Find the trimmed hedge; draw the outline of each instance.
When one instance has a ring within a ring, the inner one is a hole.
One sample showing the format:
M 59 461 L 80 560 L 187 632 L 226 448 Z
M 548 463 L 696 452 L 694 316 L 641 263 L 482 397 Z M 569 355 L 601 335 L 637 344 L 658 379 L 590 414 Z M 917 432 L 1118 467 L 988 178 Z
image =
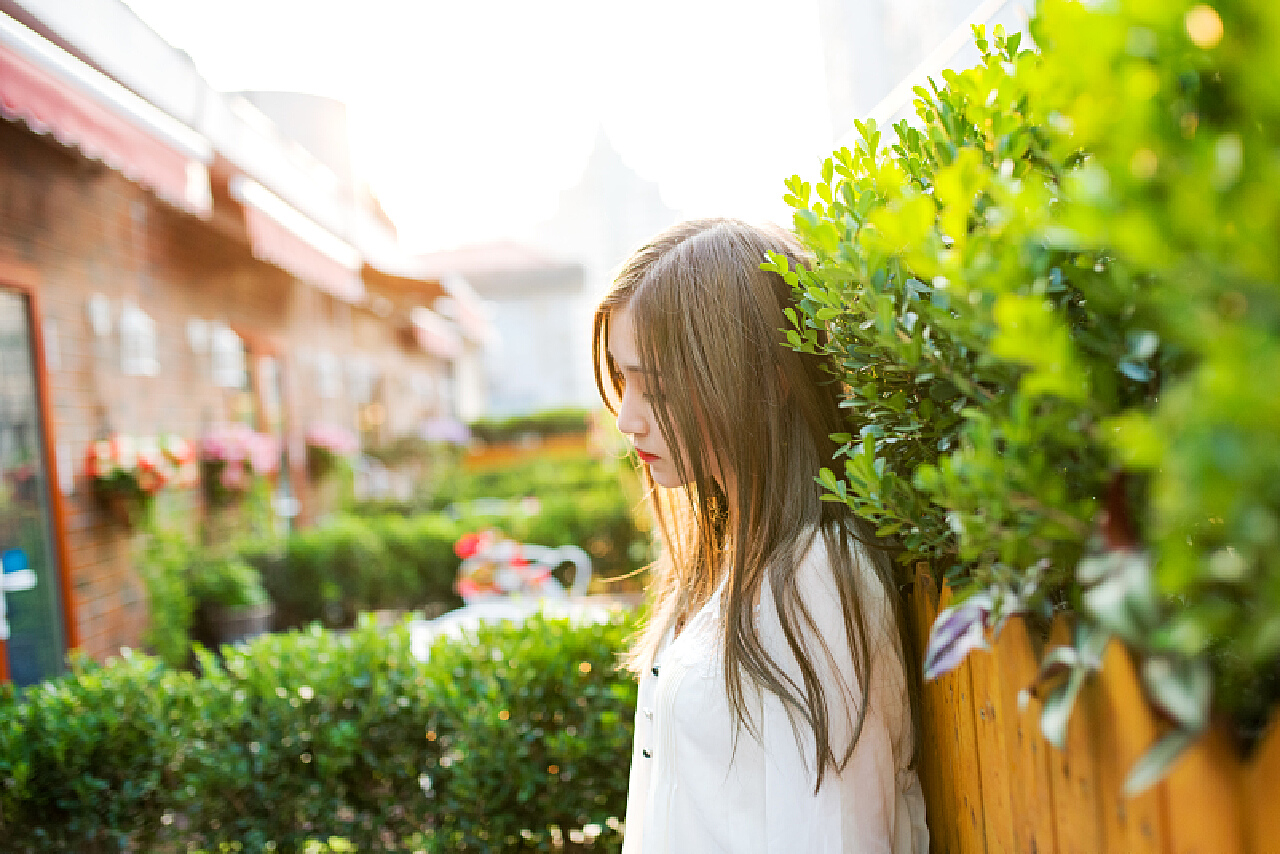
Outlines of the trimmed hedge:
M 451 608 L 462 604 L 453 587 L 459 560 L 453 552 L 453 544 L 465 530 L 459 523 L 438 513 L 409 518 L 387 515 L 363 519 L 352 516 L 338 516 L 320 527 L 296 532 L 289 537 L 282 553 L 267 552 L 249 557 L 261 569 L 268 592 L 277 609 L 277 626 L 298 626 L 317 620 L 334 627 L 351 625 L 360 611 L 419 608 L 428 603 L 441 603 Z
M 471 423 L 469 427 L 474 437 L 486 442 L 496 442 L 515 441 L 530 435 L 543 437 L 589 433 L 592 425 L 592 411 L 584 409 L 566 408 L 545 411 L 533 414 L 496 418 L 483 418 Z
M 262 638 L 243 646 L 223 648 L 223 662 L 201 650 L 202 676 L 166 668 L 156 659 L 131 653 L 102 665 L 78 659 L 69 675 L 22 691 L 0 688 L 0 829 L 8 852 L 186 851 L 236 843 L 241 851 L 302 851 L 309 841 L 337 837 L 367 850 L 486 851 L 547 851 L 561 841 L 595 840 L 586 850 L 617 851 L 625 805 L 635 683 L 616 669 L 616 657 L 630 628 L 629 618 L 584 628 L 535 616 L 525 626 L 486 627 L 464 642 L 438 641 L 425 664 L 411 657 L 406 627 L 383 632 L 368 621 L 346 635 L 319 629 Z

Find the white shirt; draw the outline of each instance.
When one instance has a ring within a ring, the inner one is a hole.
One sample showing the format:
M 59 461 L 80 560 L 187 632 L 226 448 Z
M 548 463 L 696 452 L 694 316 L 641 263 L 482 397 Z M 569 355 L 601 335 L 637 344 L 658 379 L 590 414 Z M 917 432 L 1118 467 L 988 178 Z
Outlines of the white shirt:
M 918 777 L 911 767 L 912 737 L 902 658 L 884 594 L 861 547 L 854 543 L 854 555 L 863 571 L 863 606 L 874 674 L 867 715 L 853 755 L 840 773 L 829 767 L 816 794 L 814 737 L 799 717 L 799 736 L 779 698 L 744 681 L 748 708 L 761 738 L 737 727 L 724 685 L 719 590 L 673 641 L 669 634 L 652 667 L 640 680 L 623 854 L 925 854 L 929 851 L 924 802 Z M 841 608 L 822 535 L 817 536 L 797 571 L 799 593 L 831 655 L 826 656 L 810 631 L 802 633 L 826 695 L 832 748 L 839 757 L 848 744 L 861 695 L 845 635 Z M 764 648 L 798 685 L 803 685 L 799 668 L 788 650 L 766 582 L 755 614 Z

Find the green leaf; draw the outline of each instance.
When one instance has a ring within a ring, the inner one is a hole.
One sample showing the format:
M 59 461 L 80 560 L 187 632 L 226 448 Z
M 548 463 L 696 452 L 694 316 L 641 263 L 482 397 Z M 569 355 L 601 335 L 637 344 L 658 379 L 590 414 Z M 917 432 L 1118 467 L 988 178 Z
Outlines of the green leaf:
M 1200 731 L 1175 729 L 1164 736 L 1139 759 L 1130 771 L 1124 783 L 1123 792 L 1126 797 L 1132 797 L 1143 792 L 1163 779 L 1184 751 L 1202 736 Z

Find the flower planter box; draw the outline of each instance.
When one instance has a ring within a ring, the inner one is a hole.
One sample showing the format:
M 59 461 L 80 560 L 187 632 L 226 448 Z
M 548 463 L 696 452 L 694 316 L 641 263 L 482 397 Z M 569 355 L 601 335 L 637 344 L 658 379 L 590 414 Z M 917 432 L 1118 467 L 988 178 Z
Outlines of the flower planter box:
M 1280 812 L 1272 804 L 1280 786 L 1280 725 L 1276 719 L 1250 758 L 1239 757 L 1224 727 L 1216 727 L 1181 757 L 1162 782 L 1128 799 L 1121 793 L 1130 768 L 1157 739 L 1160 723 L 1144 698 L 1129 655 L 1115 642 L 1105 652 L 1102 671 L 1083 689 L 1069 724 L 1066 750 L 1058 751 L 1040 735 L 1040 702 L 1024 693 L 1036 677 L 1038 659 L 1024 621 L 1012 618 L 990 650 L 973 651 L 958 669 L 923 685 L 919 770 L 927 804 L 933 852 L 1056 852 L 1062 854 L 1136 854 L 1140 852 L 1222 852 L 1226 854 L 1260 854 L 1275 851 L 1280 835 Z M 924 650 L 934 618 L 952 597 L 948 587 L 939 596 L 928 571 L 919 571 L 907 602 L 908 622 L 918 650 Z M 1067 624 L 1058 622 L 1049 636 L 1052 644 L 1067 642 Z

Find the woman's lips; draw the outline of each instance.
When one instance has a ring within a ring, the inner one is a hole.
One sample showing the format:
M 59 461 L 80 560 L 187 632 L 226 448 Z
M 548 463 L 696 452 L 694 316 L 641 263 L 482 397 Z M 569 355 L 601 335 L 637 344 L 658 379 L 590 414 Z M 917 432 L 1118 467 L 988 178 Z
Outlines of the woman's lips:
M 657 455 L 647 453 L 636 449 L 637 456 L 643 461 L 647 463 L 650 463 L 659 459 Z

